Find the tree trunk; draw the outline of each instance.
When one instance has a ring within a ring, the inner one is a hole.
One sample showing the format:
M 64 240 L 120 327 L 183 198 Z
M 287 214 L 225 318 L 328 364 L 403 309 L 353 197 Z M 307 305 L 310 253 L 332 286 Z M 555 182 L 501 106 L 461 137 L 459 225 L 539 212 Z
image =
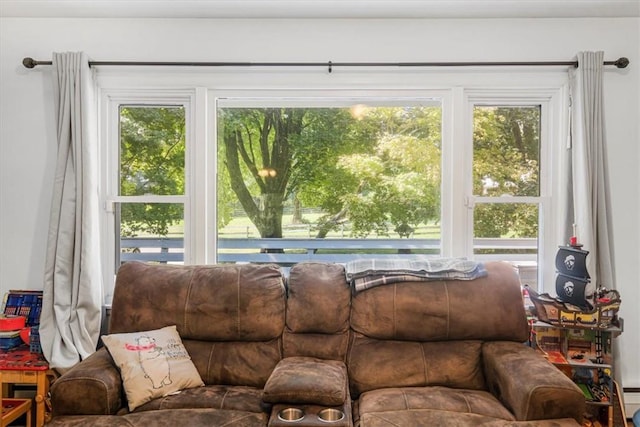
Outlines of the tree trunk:
M 293 201 L 293 209 L 292 220 L 292 224 L 301 224 L 303 219 L 302 216 L 301 205 L 299 199 L 294 194 Z
M 251 135 L 245 133 L 246 128 L 241 126 L 225 128 L 224 139 L 227 171 L 230 177 L 231 187 L 248 217 L 259 231 L 261 238 L 283 238 L 282 226 L 283 204 L 291 171 L 291 158 L 289 138 L 301 133 L 304 110 L 287 109 L 283 110 L 276 108 L 262 111 L 260 118 L 258 146 L 252 144 Z M 241 164 L 248 170 L 260 193 L 255 197 L 249 189 Z M 256 122 L 249 120 L 251 113 L 255 118 L 256 111 L 248 110 L 249 115 L 242 109 L 235 119 L 246 119 L 249 127 L 256 127 Z
M 260 196 L 260 215 L 255 224 L 259 231 L 262 238 L 283 238 L 282 227 L 283 205 L 283 198 L 281 194 L 273 193 L 267 193 Z

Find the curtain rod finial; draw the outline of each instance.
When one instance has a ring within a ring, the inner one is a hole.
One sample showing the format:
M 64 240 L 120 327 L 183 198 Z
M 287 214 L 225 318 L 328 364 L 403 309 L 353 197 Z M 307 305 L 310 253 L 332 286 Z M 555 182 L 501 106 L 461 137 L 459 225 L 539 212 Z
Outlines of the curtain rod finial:
M 626 68 L 629 64 L 629 59 L 625 57 L 621 57 L 613 63 L 618 68 Z
M 30 57 L 25 57 L 22 62 L 23 66 L 29 69 L 33 69 L 37 64 L 37 61 Z

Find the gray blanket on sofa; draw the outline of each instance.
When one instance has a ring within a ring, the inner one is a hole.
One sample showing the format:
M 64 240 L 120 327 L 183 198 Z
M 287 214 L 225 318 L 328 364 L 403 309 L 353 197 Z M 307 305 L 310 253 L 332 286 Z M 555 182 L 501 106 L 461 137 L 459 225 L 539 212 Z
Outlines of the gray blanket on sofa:
M 431 258 L 420 260 L 398 259 L 360 259 L 352 261 L 346 263 L 345 268 L 346 278 L 356 293 L 373 287 L 387 284 L 410 281 L 465 280 L 471 280 L 486 276 L 487 273 L 483 263 L 468 260 L 461 258 Z

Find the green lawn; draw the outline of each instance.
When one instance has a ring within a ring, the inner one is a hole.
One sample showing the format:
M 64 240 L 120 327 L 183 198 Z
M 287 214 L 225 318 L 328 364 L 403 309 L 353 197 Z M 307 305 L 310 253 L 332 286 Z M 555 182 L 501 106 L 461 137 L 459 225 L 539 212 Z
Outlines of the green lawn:
M 316 232 L 314 228 L 315 223 L 321 215 L 320 213 L 304 214 L 304 221 L 307 223 L 299 224 L 292 224 L 292 215 L 284 215 L 282 220 L 283 226 L 283 234 L 285 238 L 311 238 L 315 236 Z M 219 237 L 228 238 L 256 238 L 260 237 L 256 228 L 246 216 L 237 216 L 232 221 L 219 231 Z M 440 225 L 432 224 L 418 226 L 412 238 L 432 238 L 436 239 L 440 237 Z M 351 238 L 350 229 L 349 225 L 345 224 L 342 230 L 328 233 L 328 238 Z M 371 235 L 367 237 L 373 238 L 380 237 L 398 238 L 400 236 L 393 232 L 388 236 L 379 236 Z

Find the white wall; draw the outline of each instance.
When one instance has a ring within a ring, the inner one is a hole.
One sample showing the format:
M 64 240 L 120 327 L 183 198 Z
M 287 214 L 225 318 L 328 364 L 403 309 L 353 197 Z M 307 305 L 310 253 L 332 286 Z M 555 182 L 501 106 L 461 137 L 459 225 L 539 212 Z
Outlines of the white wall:
M 56 148 L 49 67 L 26 70 L 20 63 L 26 55 L 39 60 L 50 60 L 52 51 L 85 51 L 95 60 L 250 61 L 519 61 L 571 60 L 579 50 L 604 50 L 606 60 L 627 56 L 632 63 L 626 70 L 606 69 L 605 92 L 608 150 L 611 173 L 616 273 L 623 300 L 621 313 L 625 320 L 625 331 L 619 339 L 623 362 L 621 368 L 624 387 L 640 387 L 640 309 L 640 287 L 638 279 L 640 228 L 638 224 L 640 195 L 639 152 L 640 132 L 640 18 L 580 19 L 424 20 L 233 20 L 50 19 L 0 18 L 0 293 L 17 288 L 41 288 L 49 209 Z

